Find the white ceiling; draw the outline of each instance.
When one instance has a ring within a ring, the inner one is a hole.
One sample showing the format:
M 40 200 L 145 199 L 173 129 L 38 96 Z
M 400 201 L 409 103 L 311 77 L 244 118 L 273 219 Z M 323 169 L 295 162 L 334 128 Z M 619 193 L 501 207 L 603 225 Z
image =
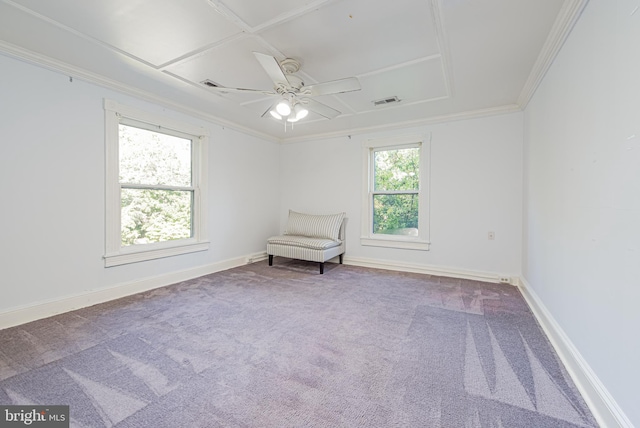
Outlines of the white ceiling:
M 248 0 L 55 0 L 0 0 L 0 52 L 37 63 L 80 79 L 84 79 L 272 140 L 290 141 L 423 124 L 518 110 L 525 106 L 588 0 Z M 343 113 L 331 121 L 313 113 L 285 131 L 283 123 L 262 115 L 275 99 L 261 94 L 213 91 L 200 83 L 207 78 L 223 86 L 272 90 L 273 83 L 254 56 L 254 51 L 272 55 L 278 59 L 293 58 L 301 62 L 300 76 L 306 85 L 354 76 L 360 80 L 361 91 L 314 98 Z M 397 96 L 401 102 L 376 108 L 371 101 Z

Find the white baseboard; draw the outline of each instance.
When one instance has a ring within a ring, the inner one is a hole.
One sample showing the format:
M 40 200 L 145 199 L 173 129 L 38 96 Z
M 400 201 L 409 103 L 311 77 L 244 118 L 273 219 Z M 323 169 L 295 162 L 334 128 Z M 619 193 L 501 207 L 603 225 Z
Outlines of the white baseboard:
M 375 259 L 357 258 L 344 256 L 344 264 L 364 267 L 424 274 L 487 282 L 499 283 L 503 276 L 499 274 L 488 272 L 465 270 L 456 268 L 405 263 L 401 262 Z M 512 277 L 509 277 L 510 283 Z
M 213 273 L 244 265 L 250 262 L 255 255 L 249 255 L 188 269 L 114 285 L 107 288 L 96 290 L 46 301 L 42 301 L 5 311 L 0 313 L 0 329 L 11 327 L 40 319 L 105 302 L 161 287 Z
M 601 427 L 614 428 L 633 428 L 633 425 L 579 352 L 537 295 L 525 278 L 521 277 L 519 287 L 526 301 L 551 342 L 563 363 Z
M 349 265 L 397 271 L 408 272 L 472 280 L 487 282 L 500 283 L 502 279 L 508 279 L 508 284 L 514 285 L 518 285 L 519 277 L 503 275 L 495 273 L 478 271 L 465 270 L 456 268 L 405 263 L 403 262 L 375 259 L 351 257 L 345 255 L 342 262 L 346 265 Z M 268 259 L 266 252 L 254 253 L 249 259 L 250 263 Z M 327 262 L 332 263 L 338 263 L 338 256 Z
M 253 263 L 265 260 L 268 258 L 266 251 L 261 251 L 263 252 L 259 252 L 251 254 L 247 257 L 247 263 Z

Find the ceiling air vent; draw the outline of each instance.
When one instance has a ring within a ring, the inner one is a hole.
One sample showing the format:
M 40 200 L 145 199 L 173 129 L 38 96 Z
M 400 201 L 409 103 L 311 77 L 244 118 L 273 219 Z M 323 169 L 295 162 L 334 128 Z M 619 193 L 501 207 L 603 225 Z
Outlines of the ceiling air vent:
M 390 104 L 397 103 L 401 101 L 397 96 L 393 96 L 395 97 L 390 97 L 378 100 L 373 101 L 374 106 L 379 107 L 377 106 L 382 106 Z
M 201 83 L 206 86 L 211 87 L 220 87 L 222 86 L 208 79 L 201 82 Z

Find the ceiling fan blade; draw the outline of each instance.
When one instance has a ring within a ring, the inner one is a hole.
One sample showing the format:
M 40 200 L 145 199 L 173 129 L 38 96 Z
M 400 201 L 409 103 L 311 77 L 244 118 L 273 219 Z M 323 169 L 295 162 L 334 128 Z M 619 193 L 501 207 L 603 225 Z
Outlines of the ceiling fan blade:
M 360 83 L 356 77 L 342 79 L 306 86 L 304 88 L 306 93 L 310 96 L 316 96 L 334 94 L 361 90 Z
M 257 52 L 253 52 L 259 62 L 276 86 L 279 84 L 289 85 L 289 82 L 281 68 L 277 60 L 272 56 L 264 54 Z
M 232 92 L 241 93 L 257 94 L 268 95 L 276 95 L 277 93 L 271 90 L 247 89 L 249 88 L 237 88 L 218 86 L 212 87 L 214 86 L 207 86 L 207 89 L 212 90 L 217 92 L 226 93 Z
M 308 98 L 302 100 L 304 105 L 306 106 L 308 110 L 320 115 L 331 120 L 341 114 L 341 112 L 330 107 L 324 104 Z
M 270 105 L 270 106 L 261 116 L 261 117 L 265 117 L 270 115 L 270 113 L 276 106 L 280 101 L 279 100 Z

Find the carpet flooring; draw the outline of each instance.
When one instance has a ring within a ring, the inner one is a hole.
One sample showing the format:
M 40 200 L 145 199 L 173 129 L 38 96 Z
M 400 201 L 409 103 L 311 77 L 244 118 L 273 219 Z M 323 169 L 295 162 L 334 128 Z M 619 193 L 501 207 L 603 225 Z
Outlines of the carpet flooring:
M 597 427 L 594 419 L 516 287 L 424 275 L 328 264 L 323 275 L 318 275 L 317 264 L 277 258 L 272 268 L 261 262 L 213 274 L 166 287 L 0 331 L 0 404 L 70 405 L 71 427 L 440 427 L 445 428 L 570 427 Z

